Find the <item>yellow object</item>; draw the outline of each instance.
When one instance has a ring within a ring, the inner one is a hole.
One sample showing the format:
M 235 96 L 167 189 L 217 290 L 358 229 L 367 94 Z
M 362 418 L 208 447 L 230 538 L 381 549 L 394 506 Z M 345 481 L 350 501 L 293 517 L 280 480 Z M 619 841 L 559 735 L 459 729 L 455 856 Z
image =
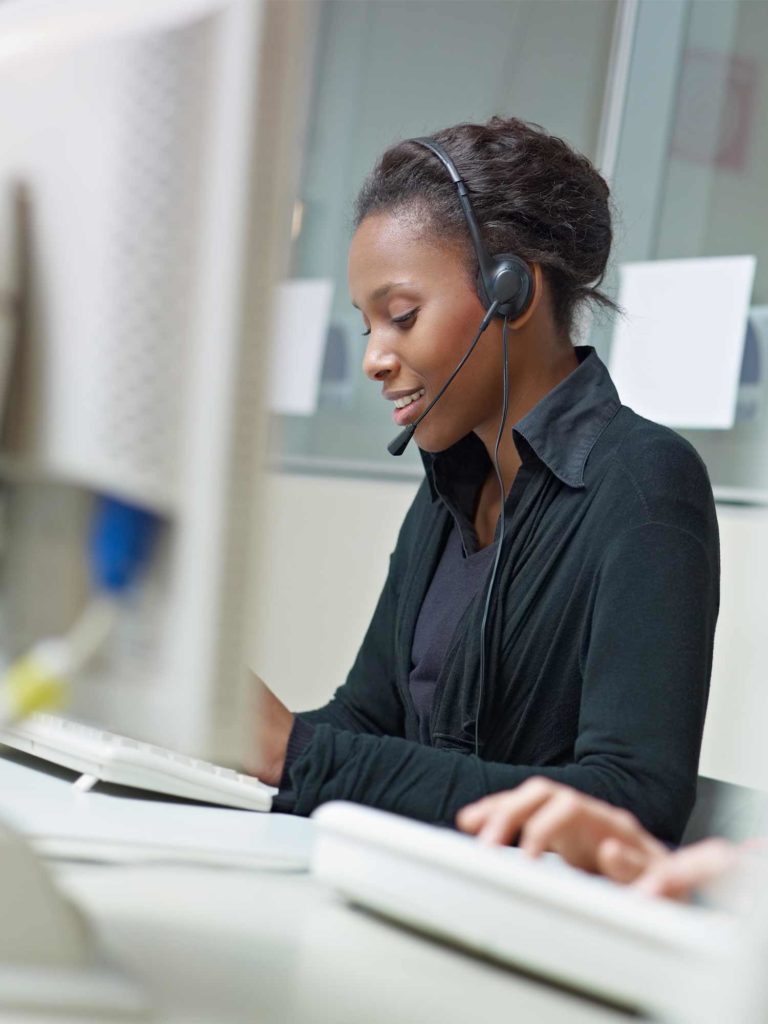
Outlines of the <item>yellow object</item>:
M 69 681 L 57 673 L 33 652 L 15 662 L 8 670 L 0 686 L 5 692 L 8 710 L 13 718 L 20 719 L 37 711 L 46 710 L 63 705 L 69 696 Z

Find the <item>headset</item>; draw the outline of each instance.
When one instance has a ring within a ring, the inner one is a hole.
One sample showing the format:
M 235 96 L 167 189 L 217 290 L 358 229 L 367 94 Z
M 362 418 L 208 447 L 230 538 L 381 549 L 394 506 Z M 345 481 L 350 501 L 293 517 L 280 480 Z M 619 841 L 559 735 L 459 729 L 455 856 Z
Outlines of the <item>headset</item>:
M 499 449 L 508 414 L 509 391 L 508 370 L 508 323 L 520 320 L 530 308 L 536 292 L 536 279 L 529 265 L 521 258 L 513 254 L 490 255 L 481 237 L 479 226 L 470 201 L 467 187 L 452 160 L 443 147 L 431 139 L 420 137 L 410 141 L 431 151 L 444 165 L 457 189 L 459 199 L 479 265 L 477 284 L 478 296 L 487 312 L 470 346 L 448 379 L 420 416 L 390 443 L 388 449 L 392 455 L 402 455 L 419 424 L 442 396 L 466 362 L 494 316 L 503 318 L 502 342 L 503 346 L 503 402 L 502 413 L 494 450 L 493 464 L 500 490 L 500 526 L 496 553 L 488 582 L 480 631 L 480 673 L 476 711 L 474 742 L 474 755 L 479 756 L 479 724 L 486 672 L 486 630 L 494 587 L 500 561 L 505 531 L 505 491 L 498 459 Z
M 431 151 L 444 165 L 457 189 L 459 200 L 478 261 L 477 292 L 486 314 L 474 339 L 460 362 L 438 393 L 417 419 L 406 427 L 388 446 L 388 451 L 395 456 L 402 455 L 419 425 L 442 396 L 464 365 L 494 316 L 502 318 L 506 326 L 509 321 L 517 321 L 528 311 L 535 296 L 536 280 L 530 266 L 521 258 L 513 254 L 490 255 L 485 245 L 470 201 L 467 187 L 450 156 L 440 144 L 429 138 L 421 137 L 408 140 Z
M 495 301 L 497 304 L 494 315 L 514 321 L 521 317 L 527 310 L 534 296 L 534 279 L 529 265 L 521 258 L 513 254 L 490 255 L 481 237 L 479 226 L 470 201 L 467 187 L 450 156 L 440 144 L 429 138 L 419 137 L 409 141 L 431 151 L 444 165 L 457 189 L 459 199 L 479 265 L 477 284 L 479 297 L 487 311 Z

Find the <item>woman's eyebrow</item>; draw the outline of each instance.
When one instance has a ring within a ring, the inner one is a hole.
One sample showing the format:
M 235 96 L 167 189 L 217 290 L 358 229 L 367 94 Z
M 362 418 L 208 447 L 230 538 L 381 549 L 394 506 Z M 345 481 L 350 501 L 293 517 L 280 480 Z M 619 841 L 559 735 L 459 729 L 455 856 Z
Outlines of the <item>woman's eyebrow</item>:
M 406 285 L 410 282 L 403 281 L 398 282 L 389 282 L 380 286 L 371 293 L 368 297 L 368 302 L 374 302 L 383 297 L 393 288 Z M 358 309 L 360 308 L 353 300 L 352 304 L 354 308 Z

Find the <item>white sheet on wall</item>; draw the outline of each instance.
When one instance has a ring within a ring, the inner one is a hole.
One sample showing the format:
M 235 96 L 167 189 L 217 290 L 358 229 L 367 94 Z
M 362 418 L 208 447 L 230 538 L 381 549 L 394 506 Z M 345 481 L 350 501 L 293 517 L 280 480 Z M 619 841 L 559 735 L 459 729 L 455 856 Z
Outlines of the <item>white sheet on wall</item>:
M 619 303 L 626 315 L 618 318 L 611 348 L 610 371 L 622 401 L 642 415 L 675 428 L 726 429 L 733 426 L 756 259 L 752 256 L 724 257 L 653 261 L 623 265 L 620 269 Z
M 270 407 L 275 413 L 310 416 L 316 412 L 333 296 L 333 281 L 329 279 L 294 279 L 282 283 L 277 290 L 276 312 L 271 365 Z

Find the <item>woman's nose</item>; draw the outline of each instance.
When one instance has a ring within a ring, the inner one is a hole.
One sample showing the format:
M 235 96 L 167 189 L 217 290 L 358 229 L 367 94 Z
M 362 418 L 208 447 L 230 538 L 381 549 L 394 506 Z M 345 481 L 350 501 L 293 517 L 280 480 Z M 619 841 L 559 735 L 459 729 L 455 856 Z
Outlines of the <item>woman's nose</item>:
M 365 352 L 362 365 L 363 371 L 369 379 L 382 381 L 397 372 L 399 365 L 396 355 L 392 351 L 385 348 L 371 336 Z

